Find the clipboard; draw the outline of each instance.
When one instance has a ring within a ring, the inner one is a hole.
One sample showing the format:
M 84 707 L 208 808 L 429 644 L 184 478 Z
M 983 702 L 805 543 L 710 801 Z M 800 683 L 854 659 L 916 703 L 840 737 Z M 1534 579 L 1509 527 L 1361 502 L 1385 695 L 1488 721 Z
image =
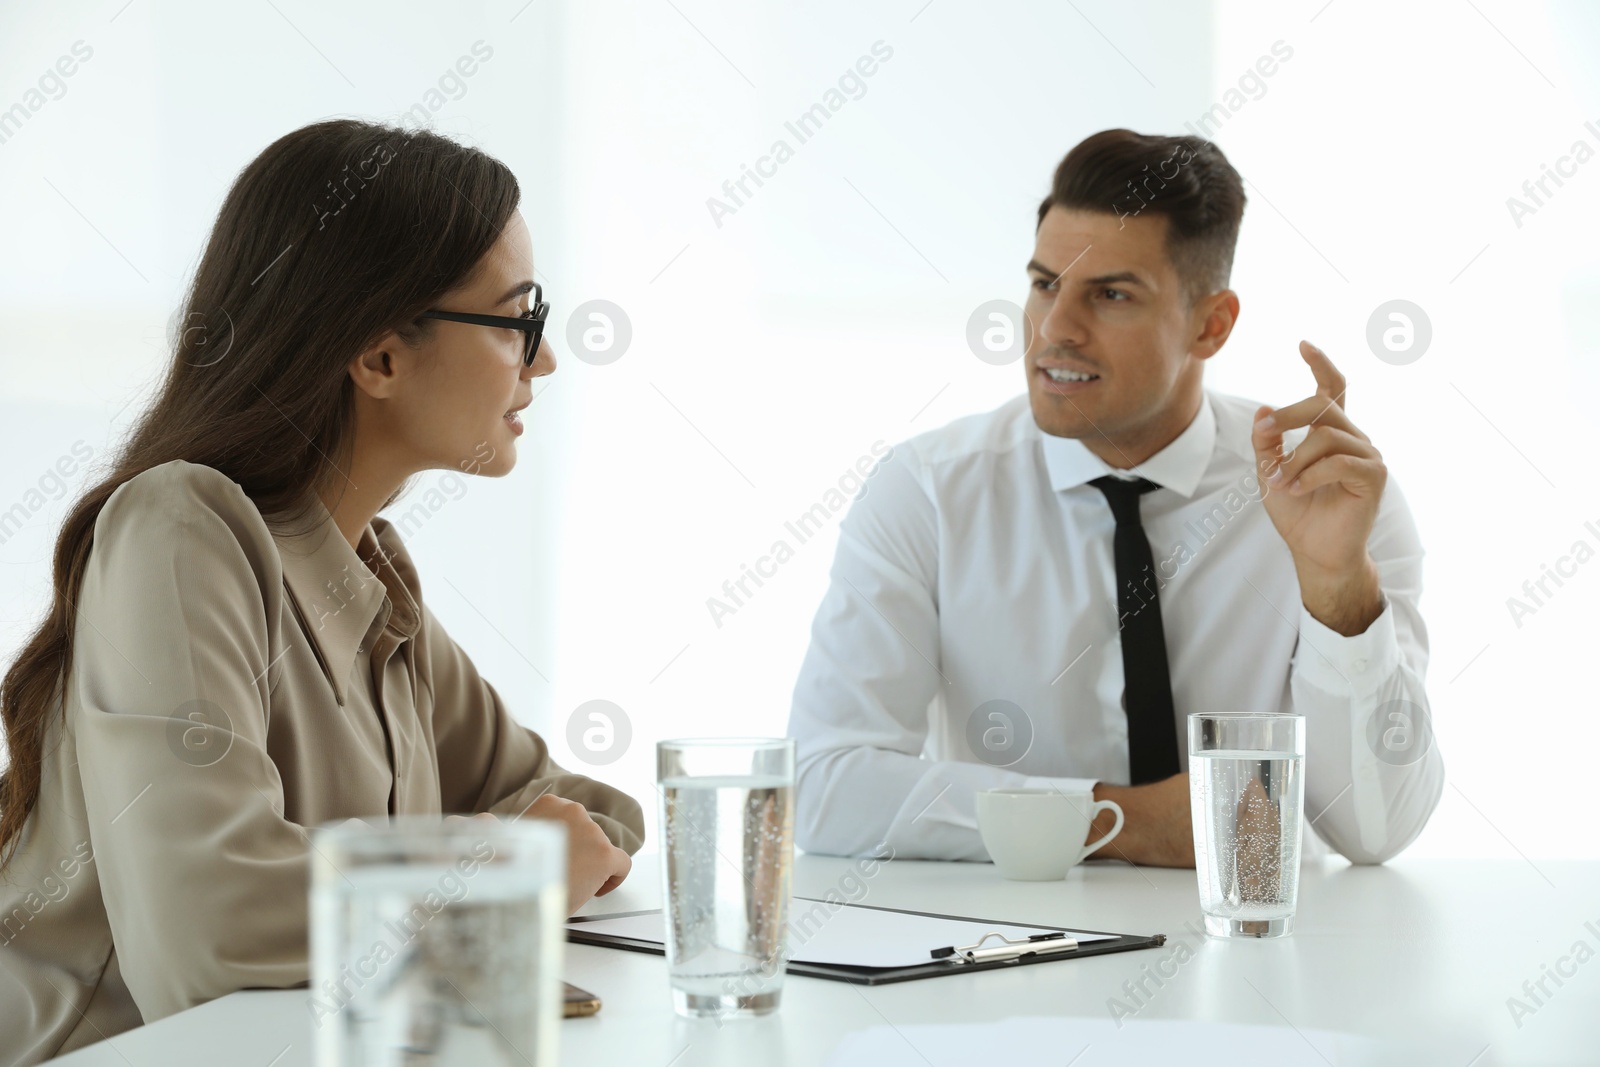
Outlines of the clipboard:
M 789 959 L 785 973 L 871 986 L 1105 954 L 1163 946 L 1166 934 L 1145 936 L 1085 930 L 1068 926 L 1047 926 L 840 902 L 839 908 L 895 914 L 1040 933 L 1009 937 L 995 930 L 966 944 L 928 945 L 928 962 L 893 966 L 865 966 Z M 661 909 L 569 918 L 567 928 L 568 942 L 665 955 L 665 945 L 660 941 L 585 929 L 586 924 L 662 914 Z M 828 900 L 795 896 L 792 901 L 833 905 Z M 1093 934 L 1093 940 L 1074 939 L 1070 934 Z

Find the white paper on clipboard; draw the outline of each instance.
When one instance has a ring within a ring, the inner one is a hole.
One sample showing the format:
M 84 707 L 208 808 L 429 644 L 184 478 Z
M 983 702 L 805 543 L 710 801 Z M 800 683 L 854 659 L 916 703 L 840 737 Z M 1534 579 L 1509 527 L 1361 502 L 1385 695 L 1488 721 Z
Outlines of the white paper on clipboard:
M 842 902 L 838 905 L 797 897 L 791 901 L 789 923 L 789 959 L 793 962 L 838 966 L 889 968 L 924 965 L 934 962 L 931 952 L 936 948 L 971 945 L 992 931 L 1010 938 L 1025 938 L 1047 932 L 1062 932 L 1081 942 L 1114 939 L 1116 935 L 1078 931 L 1063 927 L 1019 926 L 855 906 Z M 577 929 L 664 945 L 664 919 L 660 911 L 636 915 L 583 921 Z

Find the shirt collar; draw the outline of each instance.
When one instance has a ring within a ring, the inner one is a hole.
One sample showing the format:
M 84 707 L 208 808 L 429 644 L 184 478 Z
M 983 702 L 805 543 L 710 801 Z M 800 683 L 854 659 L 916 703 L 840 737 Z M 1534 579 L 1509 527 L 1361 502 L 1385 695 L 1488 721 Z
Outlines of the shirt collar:
M 1204 395 L 1197 414 L 1185 430 L 1166 446 L 1141 464 L 1125 470 L 1114 469 L 1092 453 L 1081 441 L 1040 432 L 1044 458 L 1052 487 L 1056 491 L 1072 489 L 1104 475 L 1141 476 L 1165 488 L 1171 489 L 1185 497 L 1192 497 L 1210 463 L 1216 440 L 1216 421 L 1209 395 Z
M 414 637 L 420 625 L 420 590 L 414 565 L 388 520 L 375 518 L 362 533 L 359 552 L 348 543 L 321 502 L 313 495 L 306 516 L 291 531 L 273 533 L 281 556 L 285 583 L 341 707 L 347 703 L 347 686 L 358 656 L 371 649 L 366 640 L 376 621 L 403 639 Z

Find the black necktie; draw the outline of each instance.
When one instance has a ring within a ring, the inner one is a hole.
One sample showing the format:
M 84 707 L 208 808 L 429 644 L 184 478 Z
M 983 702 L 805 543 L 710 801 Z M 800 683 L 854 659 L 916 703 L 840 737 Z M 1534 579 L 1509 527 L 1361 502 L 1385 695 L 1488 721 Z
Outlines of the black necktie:
M 1144 478 L 1127 480 L 1105 475 L 1090 482 L 1104 493 L 1115 519 L 1114 549 L 1122 655 L 1125 676 L 1124 707 L 1128 722 L 1130 782 L 1135 785 L 1162 780 L 1180 772 L 1177 733 L 1153 555 L 1141 521 L 1140 502 L 1141 494 L 1160 487 Z

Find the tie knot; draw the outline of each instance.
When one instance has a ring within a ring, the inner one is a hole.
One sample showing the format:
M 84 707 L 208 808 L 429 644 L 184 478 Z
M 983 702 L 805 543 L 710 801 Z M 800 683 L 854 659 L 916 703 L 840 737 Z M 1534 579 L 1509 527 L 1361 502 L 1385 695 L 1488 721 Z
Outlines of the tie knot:
M 1142 494 L 1161 487 L 1146 478 L 1125 479 L 1110 475 L 1095 478 L 1090 482 L 1104 494 L 1119 526 L 1126 523 L 1140 524 L 1140 499 Z

